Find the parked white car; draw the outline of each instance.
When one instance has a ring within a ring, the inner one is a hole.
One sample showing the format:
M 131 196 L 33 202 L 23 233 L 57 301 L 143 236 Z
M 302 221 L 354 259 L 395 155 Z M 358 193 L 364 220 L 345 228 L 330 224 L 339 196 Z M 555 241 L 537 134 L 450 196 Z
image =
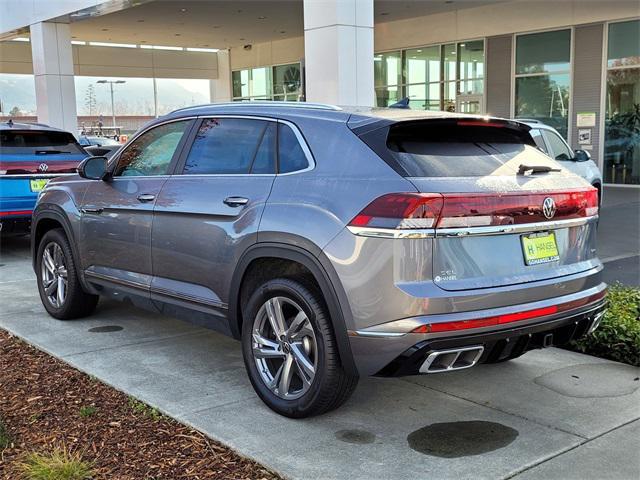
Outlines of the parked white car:
M 561 162 L 561 165 L 572 172 L 582 177 L 598 189 L 599 203 L 602 201 L 602 175 L 596 163 L 592 160 L 589 152 L 581 149 L 572 150 L 565 140 L 555 129 L 536 120 L 528 120 L 517 120 L 531 127 L 530 133 L 539 149 L 555 160 Z

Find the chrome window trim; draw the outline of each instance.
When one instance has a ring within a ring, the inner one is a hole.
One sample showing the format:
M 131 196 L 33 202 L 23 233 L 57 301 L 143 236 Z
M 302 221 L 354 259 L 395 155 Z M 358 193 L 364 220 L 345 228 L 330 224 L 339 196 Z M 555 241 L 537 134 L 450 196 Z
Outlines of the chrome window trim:
M 580 226 L 597 221 L 598 215 L 573 219 L 531 223 L 525 224 L 478 227 L 450 228 L 426 229 L 406 229 L 402 230 L 396 229 L 347 226 L 348 230 L 352 233 L 356 235 L 368 237 L 397 239 L 414 238 L 432 238 L 455 237 L 500 235 L 507 234 L 529 233 L 550 230 Z

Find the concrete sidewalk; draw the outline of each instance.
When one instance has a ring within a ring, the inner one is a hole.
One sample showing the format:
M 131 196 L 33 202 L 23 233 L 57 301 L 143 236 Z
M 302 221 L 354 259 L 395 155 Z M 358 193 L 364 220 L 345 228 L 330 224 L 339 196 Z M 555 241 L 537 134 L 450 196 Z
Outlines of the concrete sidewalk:
M 556 349 L 532 352 L 507 364 L 488 365 L 450 374 L 398 379 L 363 378 L 352 399 L 338 411 L 308 420 L 290 420 L 273 414 L 257 399 L 246 377 L 239 342 L 177 320 L 150 314 L 119 303 L 101 301 L 96 315 L 86 320 L 59 322 L 46 315 L 38 297 L 26 239 L 5 243 L 0 256 L 0 326 L 68 363 L 136 397 L 291 478 L 409 479 L 422 478 L 599 478 L 639 479 L 640 465 L 637 452 L 640 424 L 640 369 Z

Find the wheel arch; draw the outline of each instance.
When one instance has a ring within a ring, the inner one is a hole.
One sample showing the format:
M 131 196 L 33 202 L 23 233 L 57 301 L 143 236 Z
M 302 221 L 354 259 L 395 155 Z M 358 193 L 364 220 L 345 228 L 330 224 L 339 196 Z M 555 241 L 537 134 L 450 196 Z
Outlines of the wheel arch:
M 35 214 L 32 221 L 31 240 L 32 268 L 36 271 L 36 258 L 39 244 L 41 239 L 47 231 L 57 228 L 62 228 L 70 244 L 75 262 L 78 267 L 78 274 L 80 282 L 83 288 L 87 288 L 82 271 L 79 254 L 73 233 L 71 223 L 61 209 L 57 205 L 52 205 L 46 208 L 38 209 Z
M 245 279 L 245 275 L 254 261 L 269 258 L 291 261 L 301 264 L 310 272 L 321 291 L 327 306 L 333 327 L 342 365 L 346 372 L 357 377 L 358 373 L 353 357 L 347 332 L 347 322 L 351 319 L 346 296 L 337 276 L 327 259 L 323 262 L 323 255 L 318 248 L 318 257 L 300 246 L 278 243 L 261 243 L 254 245 L 245 251 L 238 263 L 232 279 L 229 300 L 229 326 L 233 336 L 238 339 L 241 337 L 242 316 L 240 303 L 241 299 L 241 288 Z

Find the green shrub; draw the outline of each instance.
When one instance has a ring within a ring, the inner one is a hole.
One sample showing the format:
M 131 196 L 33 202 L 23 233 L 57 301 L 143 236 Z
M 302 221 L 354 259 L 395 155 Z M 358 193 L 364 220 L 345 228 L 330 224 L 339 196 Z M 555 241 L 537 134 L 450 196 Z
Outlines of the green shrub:
M 79 453 L 71 453 L 65 448 L 56 448 L 48 453 L 32 453 L 26 456 L 25 461 L 19 466 L 25 478 L 29 480 L 86 480 L 91 478 L 94 474 L 92 466 L 89 462 L 84 461 Z
M 640 366 L 640 289 L 635 287 L 629 287 L 618 284 L 609 287 L 608 297 L 609 307 L 598 329 L 591 334 L 569 344 L 569 349 L 599 357 L 626 363 L 636 366 Z

